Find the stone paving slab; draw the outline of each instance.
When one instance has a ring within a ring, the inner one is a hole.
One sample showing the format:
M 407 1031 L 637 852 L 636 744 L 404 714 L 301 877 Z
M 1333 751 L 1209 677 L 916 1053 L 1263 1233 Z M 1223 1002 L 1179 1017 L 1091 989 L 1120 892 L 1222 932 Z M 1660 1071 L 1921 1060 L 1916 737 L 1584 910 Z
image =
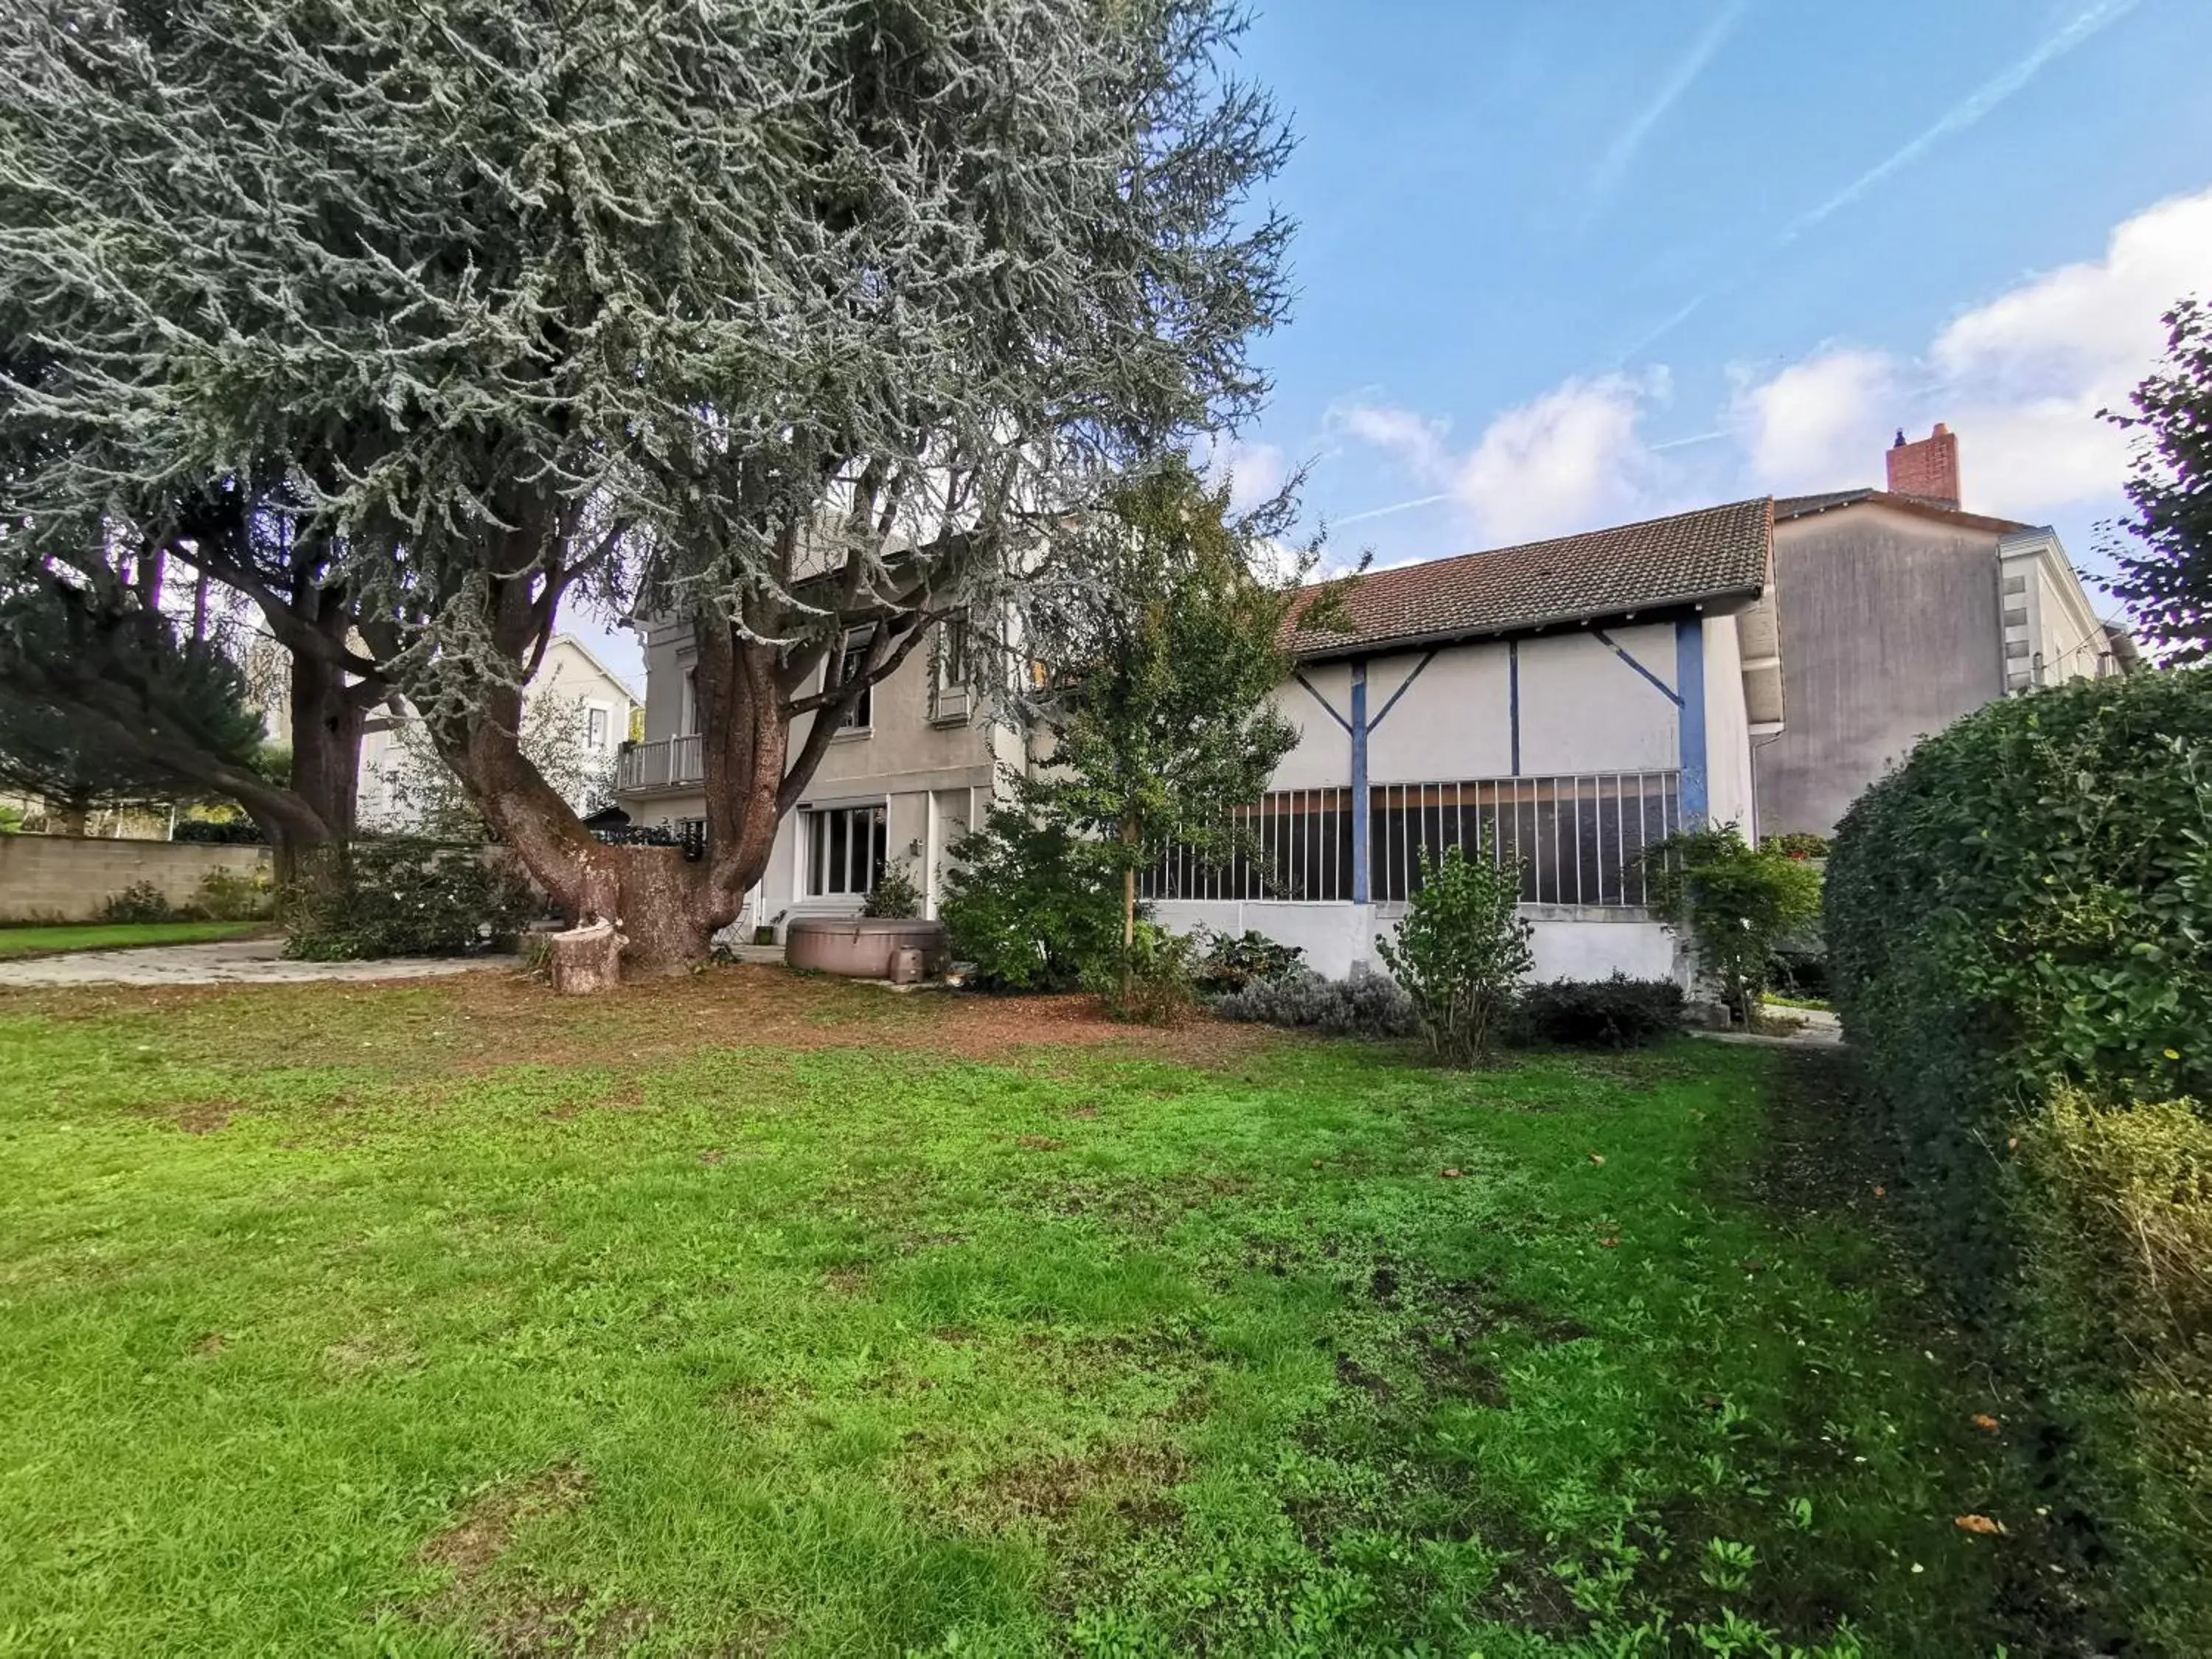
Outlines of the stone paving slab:
M 386 980 L 442 975 L 514 964 L 513 956 L 455 957 L 399 957 L 355 962 L 303 962 L 282 958 L 282 939 L 261 939 L 115 950 L 79 951 L 0 963 L 0 987 L 49 987 L 88 984 L 172 985 Z

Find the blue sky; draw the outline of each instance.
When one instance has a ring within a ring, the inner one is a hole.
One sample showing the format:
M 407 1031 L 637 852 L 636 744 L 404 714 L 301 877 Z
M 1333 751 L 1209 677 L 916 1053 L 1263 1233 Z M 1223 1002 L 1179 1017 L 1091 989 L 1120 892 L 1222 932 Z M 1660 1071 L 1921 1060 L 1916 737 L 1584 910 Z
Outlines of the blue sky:
M 1278 386 L 1267 416 L 1226 452 L 1248 495 L 1308 463 L 1308 519 L 1329 521 L 1333 562 L 1371 548 L 1382 563 L 1430 558 L 1756 494 L 1881 483 L 1881 453 L 1893 430 L 1946 421 L 1960 434 L 1967 506 L 2057 527 L 2079 562 L 2093 563 L 2094 524 L 2119 510 L 2125 447 L 2094 412 L 2124 398 L 2158 351 L 2158 313 L 2185 291 L 2212 292 L 2212 0 L 1257 0 L 1240 70 L 1275 90 L 1301 140 L 1272 198 L 1297 220 L 1295 319 L 1260 348 Z M 617 637 L 607 654 L 634 671 L 635 644 Z
M 2184 290 L 2212 287 L 2212 3 L 2191 0 L 1261 0 L 1243 66 L 1279 94 L 1302 140 L 1273 195 L 1298 222 L 1296 319 L 1262 348 L 1279 391 L 1237 459 L 1255 486 L 1286 462 L 1313 464 L 1306 500 L 1342 556 L 1369 544 L 1384 562 L 1439 556 L 1739 495 L 1881 482 L 1881 450 L 1894 429 L 1946 420 L 1960 433 L 1968 505 L 2059 527 L 2078 557 L 2089 555 L 2093 522 L 2117 510 L 2124 449 L 2091 417 L 2138 379 L 2159 344 L 2157 313 Z

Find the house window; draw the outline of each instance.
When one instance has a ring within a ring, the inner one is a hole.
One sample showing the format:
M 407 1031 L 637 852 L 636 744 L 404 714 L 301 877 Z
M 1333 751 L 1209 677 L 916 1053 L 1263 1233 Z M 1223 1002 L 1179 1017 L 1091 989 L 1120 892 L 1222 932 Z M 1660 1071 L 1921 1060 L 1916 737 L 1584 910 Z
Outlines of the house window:
M 863 895 L 873 890 L 887 855 L 885 810 L 879 805 L 817 810 L 807 814 L 807 891 L 810 896 Z
M 682 682 L 682 695 L 678 735 L 687 736 L 697 733 L 700 730 L 696 668 L 685 670 Z
M 587 708 L 586 741 L 587 748 L 595 751 L 604 750 L 609 744 L 611 728 L 611 711 L 605 707 L 594 705 Z
M 969 637 L 967 623 L 963 617 L 952 617 L 942 625 L 938 658 L 937 685 L 940 691 L 965 691 L 969 679 Z
M 864 629 L 848 632 L 845 640 L 841 673 L 841 684 L 849 684 L 860 675 L 866 665 L 874 629 Z M 872 725 L 872 684 L 861 689 L 858 697 L 838 723 L 840 730 L 867 730 Z

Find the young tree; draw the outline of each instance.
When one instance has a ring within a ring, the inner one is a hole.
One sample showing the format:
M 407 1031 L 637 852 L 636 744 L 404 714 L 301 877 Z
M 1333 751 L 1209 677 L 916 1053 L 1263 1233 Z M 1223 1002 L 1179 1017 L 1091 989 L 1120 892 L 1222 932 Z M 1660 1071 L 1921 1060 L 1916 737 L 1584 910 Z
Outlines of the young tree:
M 41 341 L 40 372 L 0 380 L 0 424 L 62 428 L 72 440 L 27 480 L 34 501 L 132 520 L 135 532 L 184 540 L 165 481 L 219 479 L 253 497 L 283 497 L 295 545 L 327 550 L 372 669 L 409 698 L 485 817 L 566 907 L 619 915 L 641 957 L 695 956 L 739 908 L 845 713 L 945 617 L 964 609 L 984 646 L 1035 637 L 1022 612 L 1054 568 L 1043 533 L 1088 509 L 1121 470 L 1249 413 L 1266 389 L 1246 343 L 1282 315 L 1285 223 L 1246 203 L 1285 152 L 1269 102 L 1227 76 L 1238 18 L 1218 0 L 583 0 L 550 11 L 528 0 L 422 7 L 410 0 L 181 0 L 162 8 L 34 6 L 0 44 L 0 334 Z M 706 773 L 707 859 L 599 846 L 521 749 L 521 691 L 571 594 L 602 588 L 693 629 Z
M 1421 884 L 1413 891 L 1395 939 L 1378 935 L 1376 947 L 1393 976 L 1410 996 L 1433 1055 L 1448 1066 L 1471 1066 L 1487 1063 L 1531 964 L 1531 927 L 1518 913 L 1522 884 L 1521 866 L 1503 862 L 1486 832 L 1471 856 L 1458 846 L 1447 848 L 1441 860 L 1421 852 Z
M 1650 847 L 1640 855 L 1648 882 L 1650 908 L 1660 920 L 1689 933 L 1703 969 L 1717 980 L 1725 1006 L 1747 1030 L 1756 1030 L 1759 1001 L 1774 978 L 1778 950 L 1790 936 L 1814 924 L 1820 915 L 1822 878 L 1811 865 L 1766 847 L 1752 848 L 1734 824 L 1680 831 Z
M 2145 379 L 2132 396 L 2134 415 L 2104 413 L 2114 424 L 2141 434 L 2127 492 L 2135 512 L 2122 526 L 2136 539 L 2114 541 L 2106 548 L 2118 573 L 2107 586 L 2127 606 L 2142 635 L 2166 662 L 2179 666 L 2212 658 L 2212 312 L 2202 300 L 2185 299 L 2165 315 L 2169 344 L 2161 368 Z
M 1137 874 L 1170 842 L 1218 860 L 1238 849 L 1232 811 L 1257 800 L 1298 734 L 1270 701 L 1291 669 L 1283 626 L 1298 592 L 1295 580 L 1273 579 L 1265 568 L 1292 508 L 1288 492 L 1250 515 L 1231 514 L 1227 484 L 1210 489 L 1180 457 L 1130 479 L 1114 494 L 1100 519 L 1072 537 L 1084 580 L 1059 598 L 1048 623 L 1059 657 L 1032 714 L 1053 738 L 1047 770 L 1023 782 L 1024 804 L 1097 838 L 1121 888 L 1121 979 L 1126 995 L 1135 938 Z

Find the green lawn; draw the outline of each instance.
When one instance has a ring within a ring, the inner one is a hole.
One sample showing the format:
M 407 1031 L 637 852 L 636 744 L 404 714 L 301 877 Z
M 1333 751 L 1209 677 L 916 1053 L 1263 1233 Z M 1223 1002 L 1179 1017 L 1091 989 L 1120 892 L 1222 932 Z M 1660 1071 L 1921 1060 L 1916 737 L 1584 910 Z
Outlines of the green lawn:
M 1091 1021 L 730 969 L 577 1004 L 486 974 L 428 985 L 0 996 L 0 1654 L 644 1654 L 1988 1655 L 2010 1626 L 2016 1540 L 1962 1531 L 1958 1515 L 2022 1516 L 1989 1409 L 1879 1242 L 1869 1182 L 1796 1150 L 1778 1174 L 1767 1051 L 1692 1042 L 1625 1060 L 1541 1059 L 1476 1077 L 1438 1075 L 1400 1052 L 1222 1030 L 1106 1040 Z
M 247 936 L 268 927 L 266 921 L 191 921 L 134 924 L 107 923 L 0 927 L 0 959 L 79 951 L 127 949 L 148 946 L 211 942 Z

